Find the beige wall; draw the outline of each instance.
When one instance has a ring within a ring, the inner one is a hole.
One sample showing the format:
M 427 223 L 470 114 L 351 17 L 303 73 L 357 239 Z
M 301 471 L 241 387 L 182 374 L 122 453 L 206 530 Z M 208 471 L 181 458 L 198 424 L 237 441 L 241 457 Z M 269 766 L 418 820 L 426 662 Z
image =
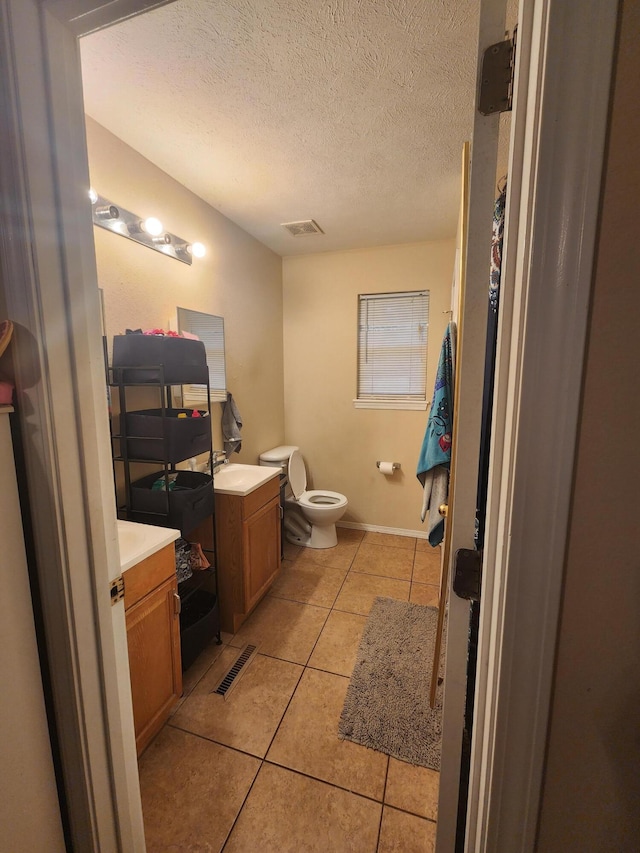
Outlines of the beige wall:
M 225 317 L 227 388 L 232 392 L 244 420 L 242 453 L 233 457 L 234 461 L 255 462 L 261 450 L 281 443 L 284 435 L 283 402 L 282 309 L 282 259 L 90 118 L 86 118 L 91 182 L 97 192 L 141 216 L 157 215 L 167 230 L 185 239 L 205 243 L 208 255 L 188 266 L 99 227 L 94 228 L 99 285 L 104 289 L 106 323 L 110 338 L 128 328 L 167 327 L 177 305 Z M 219 428 L 220 404 L 213 404 L 214 443 L 222 447 Z
M 421 490 L 414 472 L 425 429 L 428 412 L 355 409 L 357 357 L 357 297 L 359 293 L 430 289 L 427 394 L 432 393 L 440 346 L 448 318 L 443 312 L 449 309 L 455 247 L 453 240 L 284 258 L 283 262 L 285 382 L 285 442 L 300 446 L 306 460 L 310 488 L 325 488 L 346 494 L 350 503 L 343 520 L 385 527 L 426 531 L 420 522 Z M 388 479 L 377 471 L 376 460 L 399 461 L 403 469 Z
M 640 526 L 640 405 L 637 387 L 640 358 L 640 241 L 637 234 L 640 215 L 640 172 L 638 156 L 640 55 L 636 46 L 640 26 L 640 2 L 625 0 L 619 49 L 591 317 L 571 523 L 547 761 L 540 821 L 538 849 L 543 853 L 626 853 L 640 848 L 640 552 L 638 537 Z

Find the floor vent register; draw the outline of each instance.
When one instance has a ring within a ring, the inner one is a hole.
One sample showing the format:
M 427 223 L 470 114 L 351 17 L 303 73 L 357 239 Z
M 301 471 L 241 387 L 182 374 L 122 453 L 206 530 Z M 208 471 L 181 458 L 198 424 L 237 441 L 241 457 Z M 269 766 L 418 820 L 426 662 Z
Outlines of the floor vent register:
M 246 669 L 257 653 L 258 645 L 247 644 L 240 652 L 235 661 L 217 685 L 211 692 L 227 698 L 232 689 L 237 683 L 241 675 Z

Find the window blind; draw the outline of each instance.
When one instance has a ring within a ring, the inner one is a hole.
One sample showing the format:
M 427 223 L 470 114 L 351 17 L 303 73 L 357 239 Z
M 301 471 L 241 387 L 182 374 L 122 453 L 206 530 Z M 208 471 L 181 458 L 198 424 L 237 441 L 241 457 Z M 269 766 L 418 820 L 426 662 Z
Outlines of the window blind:
M 226 379 L 224 337 L 224 322 L 222 317 L 212 315 L 178 307 L 177 312 L 178 330 L 195 335 L 204 343 L 210 383 L 210 401 L 226 401 Z M 207 404 L 206 385 L 195 384 L 183 386 L 183 405 L 189 405 Z
M 415 291 L 411 292 L 359 295 L 358 355 L 358 400 L 401 402 L 426 402 L 426 367 L 429 309 L 429 291 Z

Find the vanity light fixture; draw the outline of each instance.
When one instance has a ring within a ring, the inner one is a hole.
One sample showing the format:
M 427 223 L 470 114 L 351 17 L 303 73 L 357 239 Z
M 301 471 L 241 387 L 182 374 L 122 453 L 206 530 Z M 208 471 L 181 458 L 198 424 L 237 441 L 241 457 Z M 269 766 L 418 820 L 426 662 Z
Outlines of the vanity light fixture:
M 144 219 L 104 198 L 91 188 L 88 193 L 92 206 L 92 215 L 94 224 L 146 246 L 191 266 L 193 257 L 200 258 L 207 252 L 201 243 L 192 243 L 165 231 L 161 221 L 155 217 L 148 217 Z

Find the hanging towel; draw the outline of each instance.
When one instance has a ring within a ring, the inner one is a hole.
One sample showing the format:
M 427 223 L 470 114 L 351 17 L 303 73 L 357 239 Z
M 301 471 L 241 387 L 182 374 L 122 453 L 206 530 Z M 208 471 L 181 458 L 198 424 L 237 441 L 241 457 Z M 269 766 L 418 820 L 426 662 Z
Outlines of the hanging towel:
M 227 458 L 234 452 L 240 452 L 241 446 L 241 429 L 243 425 L 242 418 L 234 401 L 231 393 L 227 391 L 227 400 L 222 405 L 222 414 L 221 425 L 224 442 L 224 447 Z
M 429 416 L 417 467 L 417 477 L 423 487 L 423 502 L 420 519 L 424 521 L 429 510 L 428 531 L 428 538 L 431 545 L 435 547 L 442 541 L 444 533 L 444 519 L 439 515 L 438 508 L 447 499 L 451 450 L 451 442 L 453 418 L 453 399 L 455 340 L 455 323 L 449 323 L 444 336 L 438 365 L 434 392 Z

